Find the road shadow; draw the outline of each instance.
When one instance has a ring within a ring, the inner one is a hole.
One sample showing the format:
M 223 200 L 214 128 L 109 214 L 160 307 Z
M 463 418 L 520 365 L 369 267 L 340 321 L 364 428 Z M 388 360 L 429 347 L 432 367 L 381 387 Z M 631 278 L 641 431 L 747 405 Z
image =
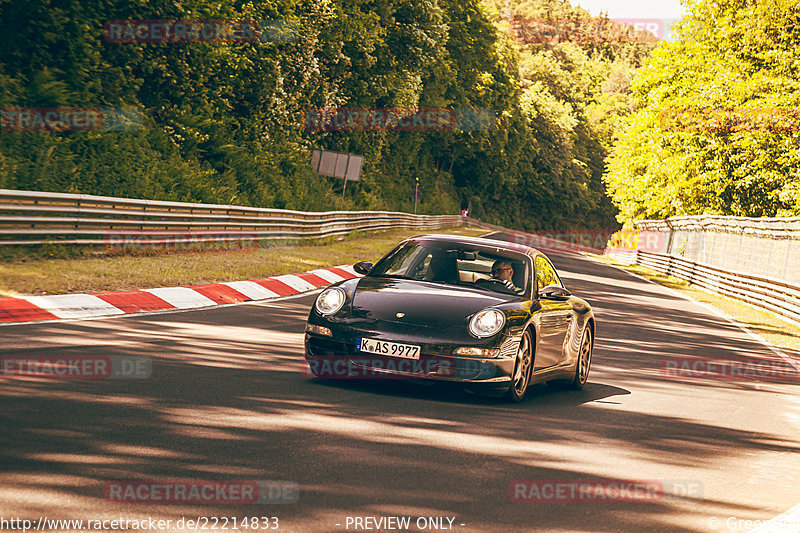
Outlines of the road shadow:
M 104 354 L 149 356 L 153 361 L 152 377 L 140 380 L 22 382 L 3 378 L 0 448 L 4 513 L 22 517 L 52 516 L 87 518 L 87 508 L 100 516 L 278 515 L 286 531 L 335 531 L 335 520 L 354 515 L 456 516 L 464 531 L 697 531 L 709 514 L 762 518 L 762 502 L 747 504 L 723 498 L 709 471 L 730 458 L 770 454 L 781 459 L 799 451 L 797 441 L 764 431 L 738 429 L 699 418 L 633 410 L 622 404 L 639 391 L 610 382 L 604 373 L 609 369 L 636 377 L 637 390 L 675 385 L 657 373 L 659 357 L 666 353 L 729 354 L 742 341 L 708 317 L 687 315 L 678 307 L 658 310 L 658 302 L 633 293 L 621 305 L 603 284 L 583 287 L 598 307 L 598 338 L 594 362 L 599 371 L 582 392 L 536 385 L 523 403 L 509 404 L 454 388 L 397 381 L 363 382 L 322 381 L 307 378 L 302 353 L 303 326 L 312 298 L 178 314 L 9 328 L 0 355 Z M 196 480 L 201 479 L 292 480 L 300 485 L 300 499 L 296 504 L 259 506 L 111 504 L 102 498 L 105 483 L 116 480 Z M 514 480 L 591 480 L 600 484 L 630 479 L 633 465 L 648 464 L 649 479 L 692 479 L 709 492 L 704 498 L 665 497 L 649 503 L 617 501 L 517 503 L 508 494 Z M 700 390 L 736 390 L 733 383 L 702 383 Z

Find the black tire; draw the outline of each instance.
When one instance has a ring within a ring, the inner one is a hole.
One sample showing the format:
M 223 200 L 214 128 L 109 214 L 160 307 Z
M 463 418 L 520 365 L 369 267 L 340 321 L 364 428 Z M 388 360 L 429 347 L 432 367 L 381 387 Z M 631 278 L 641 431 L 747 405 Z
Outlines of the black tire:
M 530 382 L 530 378 L 533 365 L 533 355 L 534 349 L 530 332 L 526 330 L 521 339 L 517 354 L 514 371 L 510 385 L 508 390 L 505 394 L 504 399 L 511 402 L 519 402 L 523 400 L 527 393 Z
M 572 389 L 581 390 L 587 382 L 590 369 L 592 355 L 593 345 L 592 331 L 588 323 L 585 328 L 580 347 L 578 357 L 576 364 L 575 375 L 569 385 Z

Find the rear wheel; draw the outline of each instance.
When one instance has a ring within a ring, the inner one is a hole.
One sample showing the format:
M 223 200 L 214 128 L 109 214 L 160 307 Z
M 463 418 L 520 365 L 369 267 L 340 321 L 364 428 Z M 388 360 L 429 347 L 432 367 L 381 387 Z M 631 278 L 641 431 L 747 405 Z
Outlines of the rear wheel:
M 514 402 L 519 402 L 523 400 L 527 392 L 530 380 L 531 371 L 533 364 L 533 349 L 531 336 L 529 331 L 525 331 L 522 337 L 517 354 L 514 372 L 511 383 L 508 390 L 505 395 L 506 400 Z
M 576 366 L 575 374 L 570 385 L 571 387 L 579 390 L 583 388 L 588 378 L 591 362 L 593 344 L 592 341 L 592 331 L 587 323 L 583 336 Z

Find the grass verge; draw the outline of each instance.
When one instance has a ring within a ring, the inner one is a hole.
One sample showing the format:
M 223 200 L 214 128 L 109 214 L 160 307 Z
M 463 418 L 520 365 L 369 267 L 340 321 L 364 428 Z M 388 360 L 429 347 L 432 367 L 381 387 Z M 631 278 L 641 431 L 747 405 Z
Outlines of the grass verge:
M 152 255 L 110 255 L 71 258 L 11 257 L 0 262 L 0 296 L 21 296 L 127 290 L 188 285 L 254 279 L 293 273 L 365 260 L 376 261 L 402 239 L 427 232 L 418 228 L 367 233 L 356 232 L 338 240 L 331 239 L 292 244 L 275 244 L 269 247 L 229 251 L 181 252 Z M 462 227 L 454 227 L 429 232 L 474 236 L 484 234 L 486 230 Z
M 800 358 L 800 328 L 783 320 L 772 313 L 754 307 L 742 301 L 707 292 L 673 276 L 668 276 L 639 265 L 624 265 L 607 256 L 592 254 L 587 254 L 596 259 L 631 272 L 666 287 L 670 288 L 695 300 L 709 305 L 761 336 L 774 346 L 787 349 L 792 357 Z

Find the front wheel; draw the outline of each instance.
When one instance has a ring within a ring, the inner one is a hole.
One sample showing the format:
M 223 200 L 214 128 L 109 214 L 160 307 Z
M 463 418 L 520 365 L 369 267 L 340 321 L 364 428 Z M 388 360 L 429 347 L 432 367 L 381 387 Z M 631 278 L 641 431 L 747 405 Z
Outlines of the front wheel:
M 573 388 L 579 390 L 583 388 L 588 378 L 591 362 L 593 345 L 592 340 L 592 331 L 587 323 L 583 336 L 576 366 L 575 374 L 570 385 Z
M 504 397 L 507 401 L 518 402 L 523 400 L 527 392 L 530 380 L 531 371 L 533 364 L 533 349 L 530 331 L 525 331 L 520 342 L 516 360 L 514 372 L 510 386 Z

